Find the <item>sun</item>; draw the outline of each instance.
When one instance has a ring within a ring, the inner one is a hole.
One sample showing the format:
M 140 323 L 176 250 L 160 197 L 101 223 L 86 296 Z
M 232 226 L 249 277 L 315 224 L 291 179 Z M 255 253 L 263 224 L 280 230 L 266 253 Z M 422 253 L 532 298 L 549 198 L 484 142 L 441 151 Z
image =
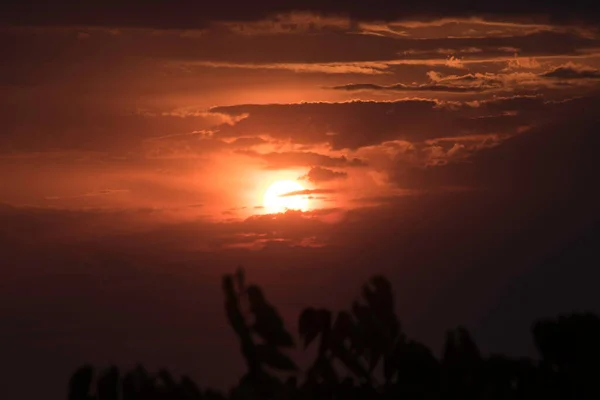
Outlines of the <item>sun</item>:
M 294 194 L 295 192 L 299 192 L 305 190 L 301 184 L 295 181 L 289 180 L 284 180 L 280 181 L 277 181 L 270 185 L 264 194 L 263 201 L 263 205 L 267 213 L 279 213 L 284 212 L 287 210 L 299 210 L 304 211 L 308 210 L 309 200 L 307 194 Z

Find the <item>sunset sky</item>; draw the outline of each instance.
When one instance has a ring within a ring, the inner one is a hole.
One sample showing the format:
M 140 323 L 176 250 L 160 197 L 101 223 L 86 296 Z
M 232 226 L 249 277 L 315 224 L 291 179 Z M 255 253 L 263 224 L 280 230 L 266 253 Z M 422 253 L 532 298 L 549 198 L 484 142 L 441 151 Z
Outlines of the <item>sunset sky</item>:
M 597 243 L 600 218 L 598 151 L 600 146 L 600 14 L 576 1 L 442 2 L 349 1 L 344 5 L 328 1 L 280 2 L 261 0 L 242 4 L 183 1 L 81 2 L 10 1 L 0 7 L 0 349 L 0 397 L 17 399 L 47 393 L 49 399 L 62 398 L 69 373 L 82 363 L 163 366 L 195 376 L 201 384 L 225 388 L 237 381 L 243 368 L 237 343 L 225 320 L 219 277 L 243 264 L 250 280 L 260 284 L 295 332 L 297 314 L 307 305 L 344 308 L 359 294 L 360 284 L 376 272 L 386 274 L 394 285 L 398 311 L 407 332 L 439 350 L 445 329 L 465 323 L 485 351 L 533 354 L 528 332 L 532 319 L 573 311 L 600 311 Z M 278 193 L 264 197 L 271 184 L 291 180 Z M 23 386 L 33 374 L 41 385 Z

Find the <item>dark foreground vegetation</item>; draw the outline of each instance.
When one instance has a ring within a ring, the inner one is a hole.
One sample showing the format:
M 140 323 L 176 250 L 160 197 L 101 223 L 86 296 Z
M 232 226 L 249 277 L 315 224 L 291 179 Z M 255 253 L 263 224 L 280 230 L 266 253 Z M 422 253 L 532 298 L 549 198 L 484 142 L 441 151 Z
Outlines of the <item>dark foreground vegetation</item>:
M 538 321 L 531 328 L 540 359 L 511 358 L 500 355 L 482 355 L 467 330 L 461 327 L 447 332 L 441 359 L 436 358 L 429 348 L 404 334 L 393 308 L 393 296 L 390 282 L 382 276 L 374 276 L 362 287 L 362 299 L 352 304 L 351 310 L 334 313 L 326 309 L 306 308 L 299 317 L 299 334 L 301 346 L 318 346 L 317 357 L 307 370 L 301 372 L 284 350 L 294 347 L 294 341 L 276 310 L 267 300 L 259 286 L 246 284 L 243 271 L 224 276 L 223 284 L 227 317 L 239 340 L 248 371 L 227 395 L 199 387 L 187 376 L 177 380 L 164 369 L 153 375 L 140 366 L 122 375 L 115 366 L 95 374 L 91 366 L 83 366 L 73 374 L 69 383 L 69 400 L 105 400 L 286 399 L 591 399 L 600 399 L 600 318 L 590 314 L 579 314 Z

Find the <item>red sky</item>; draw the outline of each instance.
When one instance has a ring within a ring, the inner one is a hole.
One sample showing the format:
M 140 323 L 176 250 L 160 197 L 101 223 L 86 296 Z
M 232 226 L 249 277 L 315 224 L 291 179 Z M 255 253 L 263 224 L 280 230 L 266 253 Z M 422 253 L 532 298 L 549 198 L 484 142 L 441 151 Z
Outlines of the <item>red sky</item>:
M 399 313 L 407 330 L 437 349 L 445 329 L 463 323 L 470 327 L 487 351 L 531 352 L 527 331 L 533 318 L 574 310 L 600 311 L 600 298 L 590 283 L 599 275 L 583 256 L 561 265 L 559 255 L 569 253 L 582 239 L 597 233 L 599 196 L 596 155 L 599 143 L 600 36 L 597 14 L 573 6 L 571 14 L 554 4 L 505 4 L 505 12 L 489 3 L 470 8 L 402 9 L 383 4 L 340 8 L 327 2 L 286 9 L 261 1 L 252 9 L 219 6 L 205 13 L 192 3 L 117 10 L 111 5 L 46 10 L 10 4 L 0 19 L 0 237 L 0 351 L 12 360 L 1 367 L 2 376 L 11 376 L 6 396 L 37 395 L 36 388 L 21 389 L 29 368 L 41 377 L 50 394 L 62 395 L 70 371 L 83 362 L 166 365 L 223 388 L 236 381 L 242 367 L 234 339 L 224 320 L 219 277 L 244 264 L 251 280 L 261 284 L 293 329 L 299 310 L 308 305 L 344 308 L 358 293 L 359 284 L 374 273 L 385 273 L 395 286 Z M 262 197 L 273 181 L 296 180 L 307 190 L 308 210 L 269 215 Z M 222 365 L 209 365 L 211 356 L 224 360 Z

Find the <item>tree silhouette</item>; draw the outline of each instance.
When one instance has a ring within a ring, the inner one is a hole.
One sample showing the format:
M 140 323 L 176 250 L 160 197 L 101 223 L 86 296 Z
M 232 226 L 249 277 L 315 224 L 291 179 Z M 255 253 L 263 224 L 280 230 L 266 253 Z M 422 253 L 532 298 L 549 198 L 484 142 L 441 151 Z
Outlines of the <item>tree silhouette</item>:
M 227 397 L 210 389 L 201 390 L 189 377 L 173 378 L 166 369 L 151 375 L 141 365 L 122 375 L 115 366 L 102 371 L 96 379 L 93 366 L 85 365 L 75 371 L 69 382 L 68 400 L 145 400 L 294 399 L 475 399 L 600 399 L 600 387 L 596 381 L 600 374 L 600 318 L 591 314 L 575 314 L 537 321 L 532 328 L 533 338 L 541 357 L 537 360 L 526 358 L 511 358 L 499 354 L 483 356 L 466 328 L 458 327 L 447 332 L 441 358 L 437 359 L 429 348 L 404 334 L 395 312 L 391 284 L 385 277 L 375 276 L 363 285 L 360 299 L 352 303 L 349 311 L 341 311 L 335 314 L 326 309 L 310 307 L 301 312 L 298 323 L 300 341 L 305 349 L 313 343 L 318 342 L 317 356 L 305 372 L 298 376 L 298 367 L 284 351 L 295 346 L 294 342 L 275 307 L 269 303 L 260 287 L 246 283 L 243 270 L 239 269 L 233 274 L 224 275 L 222 283 L 227 318 L 239 341 L 247 371 Z
M 265 367 L 270 367 L 282 371 L 297 371 L 297 366 L 288 356 L 281 352 L 280 348 L 289 348 L 294 346 L 293 339 L 284 326 L 283 321 L 274 307 L 268 303 L 261 289 L 255 285 L 246 285 L 243 270 L 239 268 L 234 275 L 225 275 L 223 279 L 223 288 L 225 296 L 225 307 L 228 319 L 230 324 L 240 340 L 242 354 L 246 361 L 248 372 L 243 378 L 234 395 L 239 396 L 243 395 L 248 398 L 263 398 L 273 396 L 286 389 L 277 379 L 265 371 Z M 256 343 L 258 338 L 261 343 Z

